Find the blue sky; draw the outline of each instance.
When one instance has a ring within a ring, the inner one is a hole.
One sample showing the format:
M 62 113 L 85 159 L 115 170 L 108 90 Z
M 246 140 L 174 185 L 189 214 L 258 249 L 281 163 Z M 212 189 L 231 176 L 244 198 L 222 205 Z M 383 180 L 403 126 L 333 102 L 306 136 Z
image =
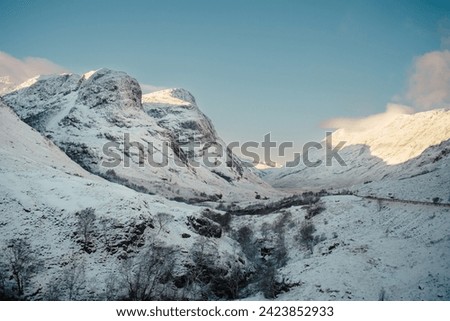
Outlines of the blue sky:
M 223 1 L 34 1 L 2 0 L 0 7 L 0 50 L 20 59 L 30 56 L 46 58 L 76 73 L 106 67 L 125 71 L 143 83 L 166 87 L 183 87 L 192 92 L 203 111 L 211 118 L 222 137 L 227 141 L 262 140 L 266 132 L 271 132 L 274 139 L 281 141 L 291 140 L 299 144 L 309 140 L 319 140 L 325 135 L 319 124 L 326 119 L 336 117 L 360 117 L 384 111 L 386 104 L 406 90 L 408 76 L 415 58 L 431 51 L 447 49 L 442 40 L 449 29 L 450 7 L 445 1 L 266 1 L 261 0 Z

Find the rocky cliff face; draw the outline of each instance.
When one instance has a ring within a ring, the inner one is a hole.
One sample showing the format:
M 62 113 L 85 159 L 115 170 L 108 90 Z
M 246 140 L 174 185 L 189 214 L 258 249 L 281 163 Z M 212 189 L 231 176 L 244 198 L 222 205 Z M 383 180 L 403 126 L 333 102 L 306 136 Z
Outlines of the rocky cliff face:
M 111 180 L 144 192 L 163 195 L 167 197 L 193 201 L 216 200 L 230 200 L 254 198 L 255 192 L 264 195 L 273 190 L 250 171 L 246 170 L 217 134 L 211 122 L 199 109 L 193 96 L 184 89 L 171 89 L 143 96 L 138 82 L 127 74 L 107 69 L 101 69 L 81 76 L 70 74 L 37 78 L 16 91 L 4 96 L 4 101 L 27 123 L 49 138 L 85 169 Z
M 96 300 L 132 298 L 137 299 L 201 299 L 202 295 L 191 276 L 199 262 L 195 260 L 195 254 L 201 250 L 204 258 L 208 258 L 207 265 L 202 267 L 202 280 L 210 280 L 220 272 L 225 279 L 229 266 L 239 266 L 244 275 L 251 268 L 235 241 L 223 232 L 222 226 L 205 216 L 204 208 L 167 200 L 160 196 L 141 193 L 103 179 L 84 170 L 49 140 L 20 120 L 11 109 L 0 102 L 0 298 L 18 298 L 30 300 Z M 19 275 L 23 282 L 23 294 L 19 294 L 9 262 L 12 247 L 27 256 L 20 258 L 28 269 L 29 275 Z M 85 233 L 80 230 L 83 214 L 91 213 L 90 221 L 85 220 Z M 143 269 L 147 269 L 153 263 L 152 269 L 146 270 L 147 281 L 141 279 Z M 138 292 L 128 291 L 131 279 Z M 227 293 L 222 293 L 223 298 L 227 298 Z

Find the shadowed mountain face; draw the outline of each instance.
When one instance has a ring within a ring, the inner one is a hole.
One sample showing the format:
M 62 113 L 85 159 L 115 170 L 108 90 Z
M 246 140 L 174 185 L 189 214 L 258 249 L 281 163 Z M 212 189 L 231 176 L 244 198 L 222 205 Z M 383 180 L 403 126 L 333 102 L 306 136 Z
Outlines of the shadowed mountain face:
M 38 78 L 25 87 L 7 95 L 3 99 L 24 121 L 49 138 L 68 155 L 85 169 L 109 179 L 143 192 L 159 194 L 167 197 L 193 201 L 254 198 L 255 192 L 263 195 L 277 192 L 246 168 L 231 152 L 217 134 L 210 120 L 199 110 L 192 95 L 187 91 L 180 89 L 167 90 L 147 95 L 142 99 L 141 89 L 137 81 L 124 73 L 105 69 L 79 76 L 71 74 Z

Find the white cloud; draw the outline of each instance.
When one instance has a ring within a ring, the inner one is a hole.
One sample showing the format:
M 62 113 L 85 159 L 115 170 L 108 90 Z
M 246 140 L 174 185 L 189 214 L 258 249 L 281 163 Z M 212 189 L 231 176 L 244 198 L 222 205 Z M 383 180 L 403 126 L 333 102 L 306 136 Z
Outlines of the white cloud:
M 55 74 L 63 73 L 68 71 L 67 69 L 56 64 L 44 58 L 32 57 L 28 57 L 21 59 L 16 58 L 4 52 L 0 51 L 0 93 L 5 91 L 29 79 L 38 75 Z
M 160 90 L 167 89 L 166 87 L 157 86 L 149 84 L 140 84 L 141 88 L 143 94 L 146 94 L 158 91 Z
M 440 108 L 444 105 L 450 104 L 450 51 L 446 50 L 444 51 L 436 51 L 425 54 L 419 57 L 415 60 L 412 73 L 409 79 L 408 88 L 405 98 L 415 107 L 420 110 L 427 110 L 435 108 Z
M 450 51 L 446 50 L 442 51 L 435 51 L 427 53 L 415 59 L 413 65 L 411 73 L 408 79 L 408 84 L 406 93 L 394 96 L 392 101 L 401 102 L 405 102 L 414 107 L 409 107 L 403 104 L 391 103 L 387 104 L 385 112 L 362 118 L 335 118 L 324 121 L 321 126 L 325 128 L 331 128 L 336 129 L 343 128 L 353 131 L 362 131 L 370 128 L 378 124 L 392 121 L 398 114 L 410 114 L 416 111 L 427 110 L 438 108 L 442 108 L 450 105 Z
M 344 128 L 350 131 L 362 131 L 373 128 L 375 126 L 381 123 L 386 123 L 391 121 L 401 114 L 410 114 L 414 112 L 412 108 L 404 105 L 389 103 L 386 107 L 386 111 L 382 113 L 376 114 L 361 118 L 335 118 L 324 121 L 321 126 L 325 128 L 331 128 L 335 129 Z

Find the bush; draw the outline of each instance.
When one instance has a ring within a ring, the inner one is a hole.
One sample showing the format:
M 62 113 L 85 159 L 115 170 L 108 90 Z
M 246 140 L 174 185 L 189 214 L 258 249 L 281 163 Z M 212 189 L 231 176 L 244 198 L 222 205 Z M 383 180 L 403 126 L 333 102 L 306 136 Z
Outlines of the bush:
M 287 282 L 284 278 L 280 277 L 276 268 L 271 262 L 266 262 L 260 270 L 260 277 L 259 288 L 262 293 L 266 299 L 274 299 L 280 294 L 284 292 L 288 292 L 292 287 L 300 285 L 300 282 L 292 283 Z
M 304 245 L 310 250 L 311 254 L 313 253 L 314 239 L 314 235 L 313 235 L 316 231 L 315 225 L 314 224 L 310 222 L 304 221 L 301 226 L 298 235 L 296 235 L 295 239 L 299 241 L 300 243 Z
M 188 216 L 187 218 L 188 222 L 187 221 L 188 226 L 193 227 L 191 228 L 201 236 L 219 238 L 222 236 L 222 229 L 220 225 L 207 218 L 203 217 Z
M 163 244 L 151 243 L 146 250 L 142 251 L 138 257 L 126 259 L 123 263 L 121 273 L 121 279 L 128 292 L 128 299 L 133 300 L 160 300 L 165 299 L 164 294 L 166 289 L 171 286 L 173 265 L 173 255 L 175 251 L 173 248 L 162 245 Z
M 213 276 L 210 286 L 211 290 L 215 296 L 225 299 L 232 300 L 238 299 L 240 294 L 241 289 L 245 287 L 248 283 L 248 279 L 246 271 L 240 263 L 235 257 L 230 255 L 231 256 L 226 257 L 227 265 L 226 269 L 218 269 L 218 273 Z
M 437 204 L 441 202 L 441 198 L 437 197 L 434 197 L 432 200 L 434 204 Z
M 213 211 L 209 209 L 205 209 L 202 213 L 203 216 L 219 224 L 220 224 L 224 231 L 229 231 L 230 229 L 230 224 L 232 219 L 232 215 L 229 213 L 221 214 Z
M 312 205 L 307 208 L 307 213 L 305 217 L 306 219 L 310 219 L 315 216 L 319 214 L 325 210 L 325 208 L 323 204 L 321 203 L 317 203 Z
M 240 228 L 239 228 L 236 233 L 234 233 L 233 237 L 240 245 L 242 249 L 242 251 L 250 261 L 254 261 L 256 255 L 258 251 L 257 249 L 256 242 L 254 238 L 254 233 L 252 229 L 248 226 L 244 226 Z
M 92 253 L 91 244 L 91 236 L 94 230 L 94 223 L 96 219 L 95 210 L 92 208 L 86 208 L 76 213 L 77 219 L 77 233 L 81 236 L 83 245 L 82 249 L 88 253 Z

